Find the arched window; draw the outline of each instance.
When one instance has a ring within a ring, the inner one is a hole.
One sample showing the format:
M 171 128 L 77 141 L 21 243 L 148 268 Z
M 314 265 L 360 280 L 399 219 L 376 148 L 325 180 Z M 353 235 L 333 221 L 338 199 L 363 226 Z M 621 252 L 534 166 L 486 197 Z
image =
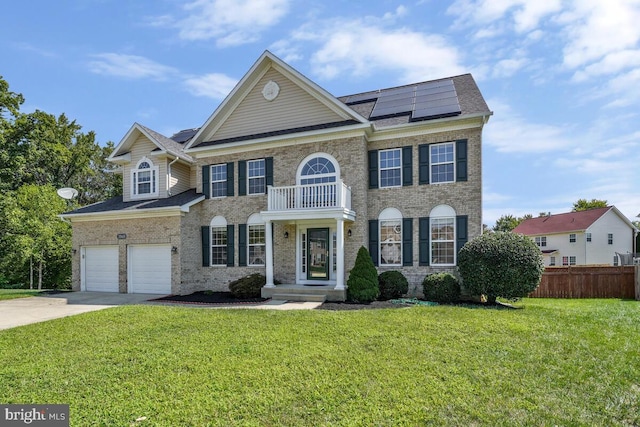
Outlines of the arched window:
M 455 228 L 456 222 L 456 213 L 454 209 L 447 205 L 438 205 L 432 209 L 429 215 L 430 224 L 431 246 L 431 265 L 453 266 L 456 262 L 455 240 L 456 232 Z
M 210 223 L 211 237 L 211 266 L 227 266 L 227 222 L 225 218 L 221 216 L 215 216 Z
M 298 178 L 298 184 L 302 185 L 337 182 L 340 173 L 338 163 L 331 155 L 324 153 L 316 153 L 304 159 L 299 166 L 297 174 Z
M 380 240 L 379 263 L 380 266 L 398 266 L 402 265 L 402 214 L 398 209 L 392 208 L 386 208 L 380 214 L 378 218 L 379 222 L 379 236 Z
M 252 214 L 247 221 L 248 263 L 249 266 L 265 266 L 265 225 L 260 215 L 258 214 Z
M 151 161 L 145 157 L 138 162 L 135 169 L 132 170 L 132 184 L 131 197 L 136 198 L 158 196 L 158 185 L 157 181 L 158 173 L 158 167 L 153 165 Z

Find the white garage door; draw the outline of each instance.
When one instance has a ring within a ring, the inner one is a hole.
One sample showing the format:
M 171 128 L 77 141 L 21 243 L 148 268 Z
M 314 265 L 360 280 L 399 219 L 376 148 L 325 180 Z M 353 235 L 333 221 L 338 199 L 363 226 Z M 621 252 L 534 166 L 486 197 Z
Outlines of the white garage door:
M 128 247 L 128 265 L 129 293 L 171 294 L 171 247 L 167 245 L 132 245 Z
M 119 292 L 119 276 L 118 272 L 119 260 L 118 246 L 98 246 L 96 247 L 84 247 L 82 250 L 82 289 L 86 291 L 111 292 Z

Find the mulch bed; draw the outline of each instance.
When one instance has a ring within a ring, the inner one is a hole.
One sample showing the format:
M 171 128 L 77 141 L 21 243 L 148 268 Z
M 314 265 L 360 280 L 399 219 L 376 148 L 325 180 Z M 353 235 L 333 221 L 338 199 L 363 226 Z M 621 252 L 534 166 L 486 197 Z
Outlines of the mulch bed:
M 237 298 L 229 292 L 222 292 L 201 291 L 186 295 L 171 295 L 164 297 L 153 299 L 151 301 L 180 303 L 187 304 L 211 304 L 215 305 L 254 304 L 258 304 L 268 300 L 265 298 Z

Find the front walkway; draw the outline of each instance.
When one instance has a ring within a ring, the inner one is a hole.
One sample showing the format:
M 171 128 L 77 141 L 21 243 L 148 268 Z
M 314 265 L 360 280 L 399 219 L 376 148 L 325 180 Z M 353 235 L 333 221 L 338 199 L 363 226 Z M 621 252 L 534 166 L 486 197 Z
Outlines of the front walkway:
M 322 304 L 318 302 L 293 302 L 270 300 L 258 305 L 244 305 L 240 306 L 230 305 L 197 305 L 173 303 L 152 302 L 148 300 L 157 298 L 161 295 L 94 292 L 65 292 L 53 295 L 19 298 L 0 301 L 0 330 L 31 324 L 122 305 L 139 304 L 166 305 L 175 306 L 205 308 L 237 308 L 287 310 L 313 309 Z

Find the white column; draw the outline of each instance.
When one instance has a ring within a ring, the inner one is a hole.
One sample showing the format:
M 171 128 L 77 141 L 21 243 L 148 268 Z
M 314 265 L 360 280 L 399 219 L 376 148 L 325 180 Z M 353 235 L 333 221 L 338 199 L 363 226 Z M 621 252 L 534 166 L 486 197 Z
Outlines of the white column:
M 273 269 L 273 244 L 272 221 L 266 221 L 265 226 L 265 244 L 266 266 L 266 281 L 265 288 L 274 288 Z
M 336 283 L 335 290 L 345 290 L 344 276 L 345 272 L 344 263 L 344 219 L 337 219 L 336 242 Z

